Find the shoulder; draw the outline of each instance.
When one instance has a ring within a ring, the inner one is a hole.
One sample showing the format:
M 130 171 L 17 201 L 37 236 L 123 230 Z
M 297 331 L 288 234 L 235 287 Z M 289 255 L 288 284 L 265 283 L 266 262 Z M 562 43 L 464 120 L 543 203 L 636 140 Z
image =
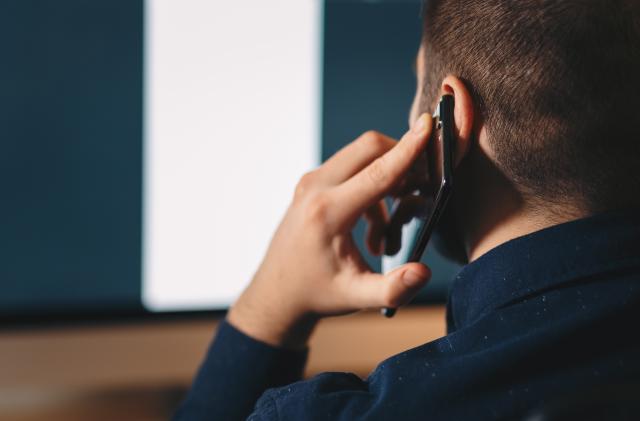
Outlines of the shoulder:
M 374 395 L 368 391 L 368 383 L 356 375 L 351 373 L 330 372 L 320 374 L 308 380 L 297 382 L 287 386 L 267 390 L 257 402 L 254 413 L 248 418 L 253 421 L 264 420 L 316 419 L 320 420 L 329 419 L 333 420 L 361 418 L 371 407 L 374 403 Z
M 353 373 L 335 372 L 322 373 L 310 379 L 294 383 L 284 387 L 267 390 L 258 401 L 251 420 L 349 420 L 357 419 L 380 420 L 399 418 L 410 420 L 419 418 L 419 414 L 424 414 L 424 407 L 435 407 L 431 394 L 440 396 L 435 387 L 438 379 L 434 378 L 433 374 L 438 364 L 423 364 L 427 354 L 441 357 L 450 351 L 450 346 L 434 343 L 398 354 L 384 361 L 364 380 Z M 416 400 L 416 390 L 421 390 L 420 398 Z

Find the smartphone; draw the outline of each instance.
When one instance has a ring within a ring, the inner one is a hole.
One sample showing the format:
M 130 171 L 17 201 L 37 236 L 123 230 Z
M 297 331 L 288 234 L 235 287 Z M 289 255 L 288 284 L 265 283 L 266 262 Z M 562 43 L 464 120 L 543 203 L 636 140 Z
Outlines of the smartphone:
M 390 220 L 385 237 L 385 252 L 382 258 L 382 272 L 386 273 L 395 268 L 406 263 L 420 261 L 432 234 L 447 204 L 452 192 L 453 184 L 454 150 L 455 144 L 453 123 L 454 101 L 453 96 L 447 94 L 442 97 L 433 115 L 434 123 L 432 136 L 427 145 L 425 161 L 427 167 L 422 169 L 427 174 L 418 174 L 426 177 L 417 177 L 420 181 L 410 193 L 395 199 L 390 216 Z M 391 317 L 396 313 L 394 308 L 383 308 L 382 313 L 387 317 Z

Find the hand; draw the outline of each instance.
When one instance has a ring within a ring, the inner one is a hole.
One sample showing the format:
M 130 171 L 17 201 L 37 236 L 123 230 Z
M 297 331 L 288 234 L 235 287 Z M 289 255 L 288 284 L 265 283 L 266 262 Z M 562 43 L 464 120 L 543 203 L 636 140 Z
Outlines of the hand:
M 229 322 L 248 335 L 272 345 L 294 348 L 304 347 L 316 323 L 321 317 L 345 314 L 368 308 L 397 307 L 409 301 L 425 284 L 430 276 L 429 268 L 419 263 L 409 263 L 385 275 L 372 272 L 357 249 L 351 234 L 352 229 L 360 216 L 364 215 L 369 223 L 367 242 L 368 248 L 377 254 L 381 251 L 388 217 L 384 197 L 404 184 L 411 166 L 424 150 L 431 133 L 432 120 L 426 113 L 418 119 L 411 130 L 398 142 L 378 133 L 368 132 L 344 148 L 316 170 L 305 175 L 299 182 L 292 202 L 274 236 L 265 257 L 251 283 L 233 306 L 228 315 Z

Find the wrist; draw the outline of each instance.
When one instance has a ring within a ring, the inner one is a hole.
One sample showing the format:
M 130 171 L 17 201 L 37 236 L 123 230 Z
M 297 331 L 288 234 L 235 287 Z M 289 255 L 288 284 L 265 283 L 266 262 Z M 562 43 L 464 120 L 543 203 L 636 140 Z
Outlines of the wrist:
M 291 349 L 301 349 L 305 348 L 318 320 L 315 316 L 294 311 L 286 306 L 281 306 L 276 303 L 264 301 L 264 295 L 254 294 L 250 290 L 246 290 L 229 311 L 227 318 L 228 322 L 245 334 L 255 339 L 275 347 Z

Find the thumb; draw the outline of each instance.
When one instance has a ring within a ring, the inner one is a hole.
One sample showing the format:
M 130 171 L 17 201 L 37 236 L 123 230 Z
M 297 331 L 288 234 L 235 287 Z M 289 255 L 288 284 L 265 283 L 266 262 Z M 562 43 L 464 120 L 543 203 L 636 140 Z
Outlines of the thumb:
M 375 273 L 364 273 L 357 278 L 351 285 L 349 289 L 349 302 L 355 309 L 378 308 L 386 307 L 395 308 L 405 304 L 411 300 L 428 281 L 431 276 L 431 272 L 429 268 L 423 264 L 419 263 L 408 263 L 399 267 L 384 275 Z

